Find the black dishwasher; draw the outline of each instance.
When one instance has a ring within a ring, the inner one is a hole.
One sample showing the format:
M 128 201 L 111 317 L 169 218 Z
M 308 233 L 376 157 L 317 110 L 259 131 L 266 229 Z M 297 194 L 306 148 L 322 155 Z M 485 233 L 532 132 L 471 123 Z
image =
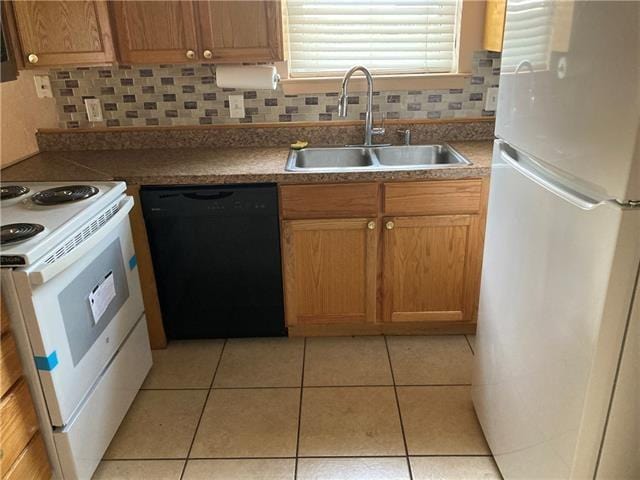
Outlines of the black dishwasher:
M 273 336 L 285 335 L 279 231 L 277 187 L 273 184 L 254 184 L 248 185 L 196 186 L 184 187 L 142 186 L 140 195 L 153 261 L 164 325 L 168 337 L 174 339 Z

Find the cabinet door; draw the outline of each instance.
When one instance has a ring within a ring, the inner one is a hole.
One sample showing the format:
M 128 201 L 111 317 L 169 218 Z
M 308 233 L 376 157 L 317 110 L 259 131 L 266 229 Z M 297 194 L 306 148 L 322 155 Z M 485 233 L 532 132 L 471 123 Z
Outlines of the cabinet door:
M 284 60 L 281 9 L 279 0 L 244 1 L 204 1 L 196 2 L 199 10 L 199 19 L 202 45 L 202 56 L 217 63 L 230 63 L 264 61 L 279 61 Z
M 13 1 L 12 5 L 24 63 L 27 68 L 73 64 L 112 63 L 115 59 L 107 6 L 105 1 L 68 1 Z
M 484 30 L 483 47 L 486 50 L 500 52 L 502 51 L 505 18 L 506 12 L 506 0 L 487 0 L 486 4 Z
M 362 323 L 375 321 L 376 289 L 377 234 L 375 221 L 367 219 L 334 219 L 328 220 L 292 220 L 283 222 L 283 261 L 285 285 L 286 316 L 288 325 L 342 323 Z
M 112 3 L 118 49 L 121 61 L 125 63 L 181 63 L 198 61 L 198 53 L 194 4 L 190 1 L 118 1 Z
M 425 321 L 472 321 L 477 287 L 477 275 L 481 254 L 478 250 L 479 221 L 477 215 L 443 215 L 439 216 L 394 217 L 385 218 L 383 280 L 383 316 L 385 321 L 396 322 Z

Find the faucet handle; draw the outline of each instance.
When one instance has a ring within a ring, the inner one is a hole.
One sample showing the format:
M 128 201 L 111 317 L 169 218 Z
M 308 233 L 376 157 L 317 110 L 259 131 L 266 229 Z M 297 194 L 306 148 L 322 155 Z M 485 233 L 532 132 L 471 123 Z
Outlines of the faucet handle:
M 399 129 L 398 128 L 397 133 L 403 135 L 404 139 L 404 144 L 406 145 L 410 145 L 411 141 L 411 130 L 408 128 L 405 129 Z

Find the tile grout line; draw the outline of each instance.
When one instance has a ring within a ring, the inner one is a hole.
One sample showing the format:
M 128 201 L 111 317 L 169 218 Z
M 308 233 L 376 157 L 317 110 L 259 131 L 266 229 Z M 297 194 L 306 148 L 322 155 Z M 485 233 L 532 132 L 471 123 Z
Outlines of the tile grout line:
M 251 456 L 239 456 L 237 457 L 193 457 L 189 458 L 181 457 L 155 458 L 136 457 L 132 458 L 122 458 L 104 459 L 103 462 L 118 462 L 141 461 L 175 461 L 198 460 L 271 460 L 275 459 L 290 460 L 297 458 L 293 456 L 277 456 L 273 457 Z M 407 457 L 406 455 L 307 455 L 298 457 L 302 459 L 348 459 L 371 458 L 399 458 L 403 459 Z M 488 458 L 493 458 L 492 454 L 418 454 L 410 455 L 411 458 L 421 458 L 458 457 L 465 458 L 469 457 Z
M 215 380 L 224 352 L 228 339 L 225 339 L 217 362 L 214 371 L 203 405 L 196 427 L 194 431 L 193 437 L 189 447 L 183 467 L 180 475 L 179 480 L 183 480 L 186 469 L 195 440 L 207 405 L 209 396 L 211 395 L 213 384 Z
M 385 347 L 387 352 L 387 356 L 391 373 L 396 404 L 399 416 L 400 423 L 404 446 L 405 452 L 405 456 L 410 480 L 413 480 L 413 477 L 408 450 L 408 446 L 406 437 L 404 427 L 400 405 L 399 400 L 393 367 L 388 342 L 386 334 L 384 337 Z
M 393 382 L 388 384 L 358 384 L 336 385 L 305 385 L 304 388 L 310 389 L 319 388 L 358 388 L 381 387 L 387 387 L 394 386 Z M 214 387 L 210 390 L 235 390 L 284 389 L 294 389 L 301 388 L 298 386 L 257 386 L 235 387 Z M 436 384 L 422 383 L 420 384 L 396 384 L 400 387 L 440 387 L 463 386 L 471 386 L 471 383 L 442 383 Z M 143 391 L 169 391 L 182 390 L 191 391 L 208 390 L 204 388 L 148 388 Z
M 306 361 L 306 355 L 307 337 L 304 337 L 303 345 L 302 368 L 300 387 L 299 405 L 298 418 L 297 439 L 296 444 L 295 461 L 294 468 L 294 480 L 297 480 L 298 470 L 299 450 L 300 440 L 301 422 L 302 406 L 304 386 L 304 375 L 306 367 L 305 363 Z

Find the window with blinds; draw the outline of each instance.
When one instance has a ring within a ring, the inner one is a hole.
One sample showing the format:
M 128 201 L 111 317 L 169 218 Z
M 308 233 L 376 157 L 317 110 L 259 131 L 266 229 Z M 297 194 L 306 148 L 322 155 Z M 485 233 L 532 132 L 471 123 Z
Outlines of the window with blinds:
M 554 12 L 555 3 L 551 0 L 511 0 L 508 5 L 503 43 L 502 64 L 503 71 L 513 71 L 518 68 L 524 69 L 541 70 L 548 69 Z
M 460 21 L 461 0 L 287 0 L 287 15 L 289 46 L 290 76 L 296 78 L 341 75 L 353 65 L 362 64 L 372 72 L 380 74 L 439 73 L 455 72 L 457 67 L 457 45 Z

